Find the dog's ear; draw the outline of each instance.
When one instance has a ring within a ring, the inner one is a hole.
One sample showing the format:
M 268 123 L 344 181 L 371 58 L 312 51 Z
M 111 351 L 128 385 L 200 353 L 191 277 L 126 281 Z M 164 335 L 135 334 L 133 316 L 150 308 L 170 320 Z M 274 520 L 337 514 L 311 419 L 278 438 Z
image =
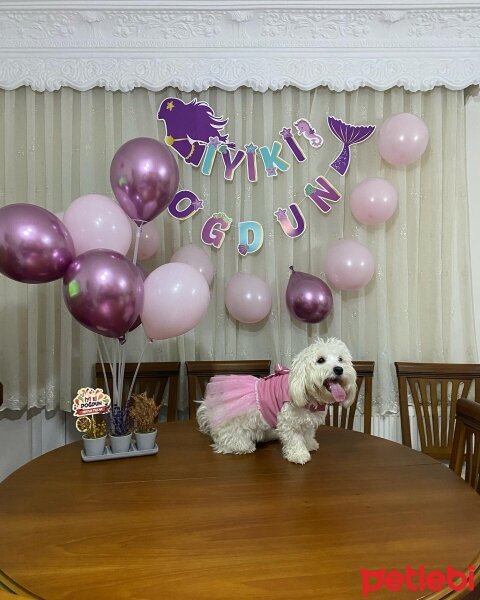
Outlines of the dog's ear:
M 295 406 L 300 407 L 304 407 L 309 403 L 309 399 L 306 393 L 306 383 L 307 375 L 306 373 L 307 361 L 294 359 L 291 370 L 289 374 L 289 394 L 291 403 Z

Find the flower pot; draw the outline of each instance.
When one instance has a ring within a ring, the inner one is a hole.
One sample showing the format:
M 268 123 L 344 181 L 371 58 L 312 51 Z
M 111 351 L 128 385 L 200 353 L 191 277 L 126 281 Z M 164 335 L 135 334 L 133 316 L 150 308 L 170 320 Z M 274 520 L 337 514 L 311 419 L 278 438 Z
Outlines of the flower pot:
M 135 435 L 136 445 L 138 450 L 149 450 L 154 448 L 156 440 L 157 430 L 152 431 L 147 433 L 142 433 L 136 432 Z
M 130 449 L 132 433 L 128 433 L 130 434 L 120 436 L 110 435 L 110 443 L 111 449 L 113 453 L 128 452 Z
M 84 452 L 86 456 L 94 456 L 103 455 L 105 449 L 106 441 L 106 435 L 99 438 L 87 438 L 84 436 L 82 436 L 84 447 Z

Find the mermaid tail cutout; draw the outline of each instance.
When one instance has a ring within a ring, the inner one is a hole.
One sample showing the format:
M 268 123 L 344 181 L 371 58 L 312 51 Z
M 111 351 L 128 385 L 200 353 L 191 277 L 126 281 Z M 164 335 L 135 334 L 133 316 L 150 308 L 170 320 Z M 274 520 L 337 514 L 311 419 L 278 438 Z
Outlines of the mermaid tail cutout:
M 332 116 L 328 116 L 328 124 L 330 129 L 334 136 L 344 144 L 340 153 L 330 166 L 341 175 L 345 175 L 350 163 L 350 145 L 361 143 L 366 140 L 372 135 L 375 130 L 375 125 L 354 125 L 348 124 Z

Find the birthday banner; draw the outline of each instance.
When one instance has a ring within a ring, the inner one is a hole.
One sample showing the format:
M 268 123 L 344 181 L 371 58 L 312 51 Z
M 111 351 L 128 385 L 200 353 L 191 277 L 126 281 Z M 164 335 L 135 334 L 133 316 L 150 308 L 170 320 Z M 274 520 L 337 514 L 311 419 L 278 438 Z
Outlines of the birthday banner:
M 229 140 L 229 135 L 223 131 L 230 119 L 217 116 L 214 110 L 208 103 L 194 99 L 187 104 L 178 98 L 170 97 L 163 100 L 156 117 L 164 122 L 166 131 L 165 143 L 181 157 L 185 164 L 200 168 L 203 175 L 210 176 L 216 160 L 222 162 L 225 181 L 232 181 L 239 171 L 239 166 L 244 165 L 247 179 L 250 183 L 258 182 L 259 169 L 264 170 L 267 177 L 275 177 L 291 169 L 291 161 L 304 162 L 308 158 L 296 137 L 305 139 L 313 149 L 320 149 L 325 142 L 307 118 L 299 118 L 289 127 L 285 126 L 278 132 L 282 141 L 276 140 L 269 146 L 256 144 L 252 141 L 240 148 Z M 351 158 L 350 147 L 369 139 L 375 131 L 375 125 L 354 125 L 346 123 L 334 116 L 327 116 L 328 129 L 342 144 L 340 151 L 329 167 L 344 177 L 349 169 Z M 304 186 L 304 196 L 312 201 L 323 214 L 329 213 L 333 204 L 338 203 L 343 197 L 324 175 L 319 175 L 314 182 L 307 182 Z M 201 239 L 203 243 L 219 249 L 232 225 L 232 218 L 221 211 L 209 216 L 202 226 Z M 292 202 L 286 208 L 278 207 L 273 214 L 286 236 L 293 239 L 302 235 L 306 229 L 306 221 L 298 203 Z M 263 246 L 263 226 L 258 221 L 243 221 L 238 224 L 238 252 L 243 256 L 257 252 Z M 192 190 L 179 190 L 169 205 L 168 211 L 173 218 L 184 220 L 192 217 L 205 207 L 202 201 Z

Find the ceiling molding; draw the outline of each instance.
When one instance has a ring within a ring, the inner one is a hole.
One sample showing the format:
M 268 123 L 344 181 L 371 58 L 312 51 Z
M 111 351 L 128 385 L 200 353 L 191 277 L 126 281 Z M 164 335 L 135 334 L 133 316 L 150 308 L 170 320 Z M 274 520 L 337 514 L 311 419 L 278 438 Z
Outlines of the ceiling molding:
M 184 91 L 201 91 L 213 85 L 230 91 L 244 85 L 260 91 L 292 85 L 304 90 L 322 86 L 338 91 L 367 86 L 379 90 L 399 85 L 410 91 L 427 90 L 439 85 L 458 90 L 480 82 L 480 7 L 478 2 L 405 2 L 355 1 L 334 3 L 315 0 L 292 1 L 238 0 L 226 3 L 201 0 L 184 0 L 181 10 L 175 2 L 146 0 L 142 2 L 117 0 L 65 2 L 32 0 L 4 1 L 0 6 L 0 88 L 12 89 L 25 85 L 39 91 L 52 91 L 64 86 L 85 90 L 98 86 L 113 90 L 127 91 L 140 86 L 156 91 L 171 85 Z

